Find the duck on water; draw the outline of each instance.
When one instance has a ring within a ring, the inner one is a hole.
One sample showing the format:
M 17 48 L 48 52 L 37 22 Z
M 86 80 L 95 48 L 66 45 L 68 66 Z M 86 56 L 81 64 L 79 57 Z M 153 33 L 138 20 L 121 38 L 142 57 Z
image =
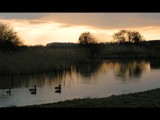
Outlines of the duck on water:
M 10 96 L 11 94 L 11 88 L 8 88 L 10 89 L 5 92 L 8 93 Z
M 60 84 L 56 87 L 55 88 L 55 93 L 61 93 L 61 85 Z
M 36 85 L 33 86 L 35 87 L 28 90 L 32 93 L 30 94 L 36 94 L 37 89 L 36 86 Z

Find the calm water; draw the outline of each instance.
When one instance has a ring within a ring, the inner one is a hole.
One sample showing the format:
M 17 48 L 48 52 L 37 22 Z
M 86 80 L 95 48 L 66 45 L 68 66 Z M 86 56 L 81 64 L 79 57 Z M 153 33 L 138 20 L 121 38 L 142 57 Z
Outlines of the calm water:
M 159 60 L 118 60 L 120 61 L 112 60 L 107 60 L 100 63 L 88 64 L 84 64 L 77 66 L 72 66 L 70 71 L 57 72 L 40 74 L 34 75 L 13 76 L 13 80 L 11 75 L 5 76 L 0 76 L 0 107 L 17 106 L 23 106 L 36 104 L 49 103 L 71 99 L 78 98 L 84 98 L 107 97 L 107 96 L 123 94 L 136 92 L 148 90 L 160 87 L 160 65 Z M 31 87 L 32 89 L 35 84 L 37 88 L 36 94 L 32 94 L 29 90 Z M 61 92 L 59 93 L 55 92 L 55 87 L 61 84 Z M 11 88 L 11 94 L 6 92 Z

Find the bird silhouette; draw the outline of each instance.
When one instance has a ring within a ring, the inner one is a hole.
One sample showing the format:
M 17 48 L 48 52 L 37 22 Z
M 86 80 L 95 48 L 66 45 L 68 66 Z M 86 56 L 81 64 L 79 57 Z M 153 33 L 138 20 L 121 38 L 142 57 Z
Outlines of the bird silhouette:
M 10 96 L 11 94 L 11 88 L 8 88 L 10 89 L 5 92 L 8 93 Z
M 61 91 L 61 85 L 60 84 L 56 87 L 55 88 L 55 93 L 59 93 L 60 95 Z
M 56 91 L 55 89 L 55 93 L 59 93 L 60 94 L 61 93 L 61 89 L 57 89 Z
M 31 91 L 36 91 L 36 85 L 33 86 L 35 87 L 28 90 L 30 91 L 33 92 Z
M 31 94 L 35 94 L 36 96 L 36 91 L 31 91 Z
M 54 88 L 56 89 L 61 89 L 61 85 L 60 84 L 56 87 Z
M 35 94 L 36 96 L 36 92 L 37 90 L 36 85 L 33 86 L 35 87 L 28 90 L 32 93 L 30 94 Z

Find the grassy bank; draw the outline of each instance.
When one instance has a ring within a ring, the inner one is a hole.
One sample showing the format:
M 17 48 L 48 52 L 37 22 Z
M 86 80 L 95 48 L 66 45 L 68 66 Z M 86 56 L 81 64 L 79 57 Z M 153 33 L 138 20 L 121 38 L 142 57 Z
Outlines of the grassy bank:
M 84 108 L 82 107 L 87 108 L 85 107 L 94 108 L 104 108 L 102 107 L 109 108 L 149 108 L 160 107 L 160 87 L 159 89 L 155 89 L 143 92 L 135 93 L 125 94 L 116 96 L 112 96 L 105 98 L 96 98 L 90 99 L 92 98 L 83 99 L 79 99 L 69 100 L 62 102 L 39 105 L 27 106 L 25 107 L 39 107 L 48 108 L 50 107 L 55 108 L 59 107 L 66 108 Z

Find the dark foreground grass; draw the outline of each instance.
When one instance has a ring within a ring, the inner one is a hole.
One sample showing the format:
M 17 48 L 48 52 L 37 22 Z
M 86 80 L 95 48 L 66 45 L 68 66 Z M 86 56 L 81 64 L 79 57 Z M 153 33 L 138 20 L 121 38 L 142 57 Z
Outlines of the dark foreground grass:
M 47 108 L 58 108 L 56 107 L 65 108 L 104 108 L 102 107 L 109 108 L 151 108 L 160 107 L 160 88 L 156 89 L 155 89 L 143 92 L 135 93 L 126 94 L 115 96 L 114 95 L 109 97 L 103 98 L 96 98 L 90 99 L 92 98 L 80 99 L 68 100 L 66 101 L 54 103 L 38 105 L 28 106 L 25 107 L 35 107 L 40 108 L 38 107 Z

